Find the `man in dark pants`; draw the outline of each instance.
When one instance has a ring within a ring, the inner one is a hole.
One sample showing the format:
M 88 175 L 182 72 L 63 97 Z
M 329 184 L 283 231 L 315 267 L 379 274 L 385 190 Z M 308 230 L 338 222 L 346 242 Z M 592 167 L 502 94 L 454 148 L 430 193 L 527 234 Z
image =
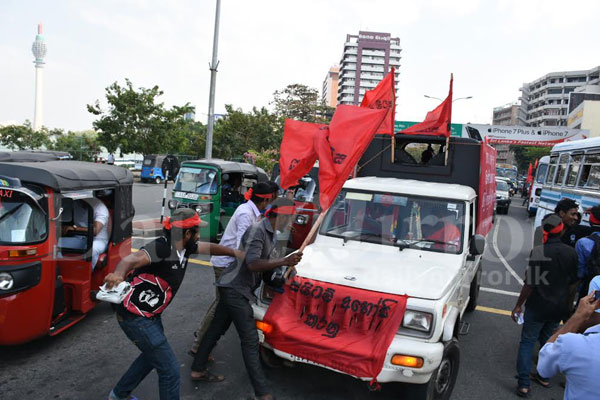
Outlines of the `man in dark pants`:
M 123 400 L 133 398 L 129 395 L 154 368 L 157 372 L 159 383 L 159 396 L 161 400 L 179 400 L 180 366 L 164 334 L 161 315 L 177 292 L 184 277 L 189 256 L 195 253 L 225 255 L 242 258 L 244 254 L 236 250 L 215 244 L 198 242 L 199 228 L 203 223 L 196 212 L 190 209 L 178 209 L 163 223 L 165 236 L 148 243 L 137 252 L 129 255 L 120 261 L 113 272 L 104 277 L 108 290 L 123 281 L 128 274 L 133 272 L 129 279 L 133 288 L 117 308 L 117 319 L 122 330 L 141 352 L 110 393 L 109 400 Z
M 301 259 L 301 253 L 294 253 L 279 259 L 274 252 L 277 241 L 276 232 L 282 232 L 290 227 L 295 211 L 294 202 L 285 198 L 277 198 L 265 214 L 265 218 L 253 224 L 242 237 L 240 248 L 247 252 L 243 262 L 232 262 L 216 283 L 221 297 L 213 320 L 201 342 L 192 365 L 191 380 L 214 382 L 222 381 L 225 377 L 215 375 L 207 371 L 206 366 L 209 355 L 219 339 L 228 329 L 233 321 L 240 338 L 244 362 L 257 398 L 261 400 L 272 400 L 273 396 L 269 392 L 267 381 L 260 363 L 259 340 L 252 308 L 250 302 L 255 301 L 254 291 L 258 288 L 262 279 L 262 273 L 284 266 L 295 266 Z
M 530 375 L 533 349 L 537 340 L 542 347 L 558 326 L 561 319 L 567 319 L 569 312 L 569 286 L 576 281 L 577 265 L 577 256 L 575 250 L 561 241 L 561 235 L 564 229 L 564 225 L 560 217 L 555 214 L 549 214 L 542 220 L 543 238 L 543 245 L 536 246 L 532 249 L 526 275 L 526 279 L 516 304 L 512 312 L 512 318 L 516 322 L 523 309 L 523 303 L 526 306 L 520 344 L 517 359 L 517 377 L 518 381 L 517 394 L 522 397 L 526 397 L 530 390 Z M 543 386 L 550 387 L 547 378 L 536 375 L 535 380 Z

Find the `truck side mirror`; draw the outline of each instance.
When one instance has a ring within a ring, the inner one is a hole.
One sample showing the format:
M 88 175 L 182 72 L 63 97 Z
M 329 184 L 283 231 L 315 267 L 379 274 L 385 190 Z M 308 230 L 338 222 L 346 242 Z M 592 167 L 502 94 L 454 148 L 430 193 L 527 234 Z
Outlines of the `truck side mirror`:
M 471 255 L 482 255 L 485 249 L 485 245 L 486 241 L 484 236 L 479 234 L 475 234 L 471 239 L 470 242 L 469 251 Z

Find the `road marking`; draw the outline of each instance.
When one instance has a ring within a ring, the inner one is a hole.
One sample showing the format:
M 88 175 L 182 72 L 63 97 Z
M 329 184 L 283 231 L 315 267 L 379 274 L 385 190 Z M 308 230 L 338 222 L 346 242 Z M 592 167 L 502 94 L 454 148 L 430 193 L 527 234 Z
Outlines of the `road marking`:
M 202 260 L 192 259 L 191 258 L 187 260 L 190 263 L 196 264 L 204 266 L 212 266 L 212 264 L 210 262 Z M 133 248 L 131 250 L 132 252 L 136 252 L 140 250 L 139 249 Z
M 517 292 L 515 292 L 509 291 L 491 288 L 484 287 L 480 287 L 480 290 L 483 291 L 493 293 L 500 294 L 517 297 L 521 294 Z
M 502 218 L 498 216 L 498 222 L 499 223 L 495 224 L 493 237 L 492 244 L 497 256 L 505 267 L 517 281 L 519 284 L 523 285 L 523 281 L 515 271 L 511 267 L 502 255 L 498 248 L 497 239 L 499 228 L 500 223 L 502 220 Z
M 490 313 L 498 314 L 500 315 L 511 316 L 511 311 L 481 306 L 477 306 L 475 310 Z

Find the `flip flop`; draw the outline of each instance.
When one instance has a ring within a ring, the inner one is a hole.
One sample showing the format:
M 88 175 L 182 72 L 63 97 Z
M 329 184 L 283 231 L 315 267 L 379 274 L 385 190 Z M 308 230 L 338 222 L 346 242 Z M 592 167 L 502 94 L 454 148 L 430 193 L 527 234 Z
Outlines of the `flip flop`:
M 225 377 L 221 375 L 212 374 L 211 372 L 207 371 L 204 375 L 194 378 L 195 377 L 190 377 L 191 380 L 197 382 L 216 383 L 221 382 L 225 380 Z
M 547 380 L 543 379 L 540 375 L 536 373 L 537 374 L 532 374 L 531 377 L 533 380 L 541 386 L 545 388 L 551 388 L 552 386 L 552 384 Z
M 520 397 L 525 398 L 529 397 L 530 391 L 530 389 L 525 387 L 517 387 L 516 392 L 516 394 Z M 526 389 L 526 391 L 523 391 L 523 389 Z

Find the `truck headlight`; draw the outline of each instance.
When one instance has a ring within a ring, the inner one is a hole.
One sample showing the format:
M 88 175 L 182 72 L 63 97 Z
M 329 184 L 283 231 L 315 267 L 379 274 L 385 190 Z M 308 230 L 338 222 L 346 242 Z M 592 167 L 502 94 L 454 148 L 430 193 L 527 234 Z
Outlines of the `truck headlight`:
M 406 310 L 403 320 L 402 326 L 408 329 L 412 329 L 424 332 L 430 332 L 432 327 L 433 315 L 429 313 L 418 311 L 410 310 Z
M 11 289 L 14 285 L 14 279 L 12 275 L 8 273 L 0 273 L 0 291 L 7 291 Z
M 172 210 L 176 209 L 178 206 L 178 201 L 173 199 L 170 199 L 168 203 L 168 208 Z

